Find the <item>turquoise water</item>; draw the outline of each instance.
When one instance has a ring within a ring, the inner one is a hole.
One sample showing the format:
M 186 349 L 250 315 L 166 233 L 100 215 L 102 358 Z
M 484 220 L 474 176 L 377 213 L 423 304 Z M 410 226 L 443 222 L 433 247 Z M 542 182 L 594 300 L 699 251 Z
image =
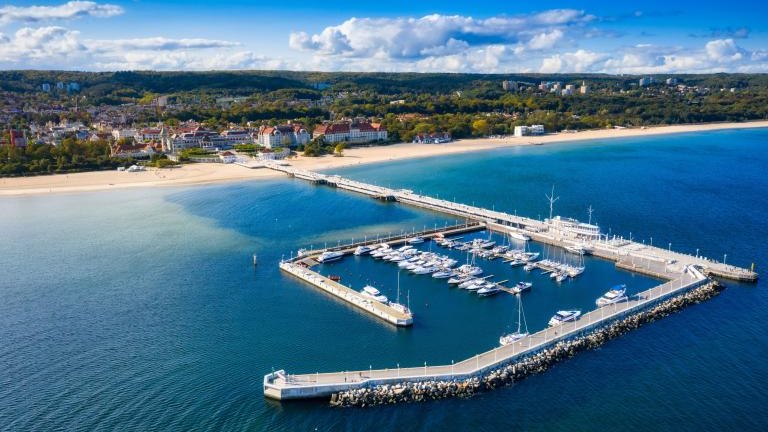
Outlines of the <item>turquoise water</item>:
M 287 179 L 212 186 L 0 199 L 0 430 L 510 430 L 616 429 L 635 430 L 766 430 L 768 337 L 761 317 L 768 304 L 762 280 L 757 285 L 728 283 L 723 295 L 643 328 L 516 385 L 468 399 L 367 409 L 330 410 L 324 402 L 276 403 L 263 399 L 260 378 L 274 367 L 303 372 L 448 362 L 488 349 L 514 320 L 514 301 L 506 296 L 482 299 L 429 278 L 401 275 L 402 292 L 408 292 L 418 320 L 412 329 L 395 329 L 354 310 L 277 271 L 276 261 L 300 247 L 454 221 L 444 216 Z M 585 219 L 588 204 L 595 208 L 594 218 L 610 232 L 673 247 L 740 264 L 766 268 L 768 130 L 748 130 L 510 149 L 339 170 L 342 174 L 532 216 L 549 212 L 543 195 L 556 185 L 556 212 Z M 487 273 L 534 281 L 535 287 L 524 299 L 530 327 L 539 329 L 556 307 L 587 307 L 613 282 L 624 282 L 636 290 L 655 284 L 653 280 L 618 271 L 608 262 L 589 258 L 584 276 L 560 287 L 546 279 L 495 263 L 483 263 Z M 396 266 L 364 258 L 350 259 L 322 268 L 356 287 L 371 281 L 394 297 Z M 259 253 L 259 267 L 251 267 L 252 252 Z

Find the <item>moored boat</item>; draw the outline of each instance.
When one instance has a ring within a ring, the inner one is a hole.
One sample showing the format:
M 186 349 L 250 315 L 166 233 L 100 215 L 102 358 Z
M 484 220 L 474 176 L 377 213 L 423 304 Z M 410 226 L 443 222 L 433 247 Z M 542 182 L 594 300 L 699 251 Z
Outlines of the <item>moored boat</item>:
M 556 326 L 568 322 L 576 321 L 581 315 L 581 310 L 561 310 L 556 313 L 549 321 L 549 326 Z
M 596 306 L 601 307 L 625 301 L 629 298 L 626 295 L 626 285 L 623 284 L 615 286 L 596 300 Z

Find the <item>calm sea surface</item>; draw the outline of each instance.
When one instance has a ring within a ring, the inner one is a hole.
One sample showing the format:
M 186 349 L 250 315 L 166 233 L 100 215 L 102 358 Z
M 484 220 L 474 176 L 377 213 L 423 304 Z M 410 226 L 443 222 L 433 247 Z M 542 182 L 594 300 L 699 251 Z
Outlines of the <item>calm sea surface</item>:
M 468 399 L 362 409 L 330 409 L 325 402 L 276 403 L 263 399 L 261 377 L 276 367 L 298 373 L 448 363 L 494 347 L 500 334 L 515 326 L 515 299 L 505 294 L 483 299 L 425 276 L 401 275 L 401 301 L 409 297 L 417 319 L 411 329 L 396 329 L 355 310 L 278 271 L 277 261 L 300 248 L 454 222 L 454 218 L 288 179 L 222 185 L 0 199 L 0 430 L 533 430 L 768 430 L 768 349 L 766 284 L 730 284 L 719 297 L 647 326 L 512 386 Z M 556 213 L 587 220 L 587 206 L 595 208 L 593 220 L 612 233 L 715 258 L 768 270 L 768 130 L 742 130 L 518 148 L 344 169 L 335 173 L 534 217 L 549 215 L 545 194 L 556 186 Z M 479 261 L 493 279 L 531 280 L 535 288 L 523 298 L 529 329 L 541 329 L 555 309 L 577 307 L 591 310 L 596 297 L 616 283 L 626 283 L 632 292 L 656 285 L 655 280 L 616 270 L 610 262 L 587 258 L 584 276 L 560 286 L 540 275 L 494 262 Z M 369 282 L 396 298 L 397 267 L 367 258 L 348 258 L 319 268 L 358 288 Z M 559 258 L 560 251 L 533 244 L 532 248 Z M 253 252 L 259 255 L 259 267 L 250 265 Z

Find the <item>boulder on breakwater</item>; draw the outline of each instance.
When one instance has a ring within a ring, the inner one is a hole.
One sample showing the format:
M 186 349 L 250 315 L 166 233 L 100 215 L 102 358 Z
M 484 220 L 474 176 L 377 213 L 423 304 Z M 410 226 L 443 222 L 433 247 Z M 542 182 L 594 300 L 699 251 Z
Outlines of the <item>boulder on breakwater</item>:
M 718 282 L 711 282 L 692 290 L 664 301 L 647 309 L 642 310 L 570 339 L 558 342 L 547 348 L 487 372 L 480 376 L 459 380 L 430 380 L 380 385 L 350 390 L 333 394 L 331 398 L 331 406 L 342 407 L 361 407 L 408 402 L 418 402 L 456 397 L 463 398 L 470 397 L 479 392 L 489 390 L 519 381 L 531 375 L 543 372 L 556 363 L 574 356 L 579 352 L 598 347 L 609 340 L 622 335 L 645 324 L 674 313 L 689 305 L 699 303 L 715 296 L 722 290 Z

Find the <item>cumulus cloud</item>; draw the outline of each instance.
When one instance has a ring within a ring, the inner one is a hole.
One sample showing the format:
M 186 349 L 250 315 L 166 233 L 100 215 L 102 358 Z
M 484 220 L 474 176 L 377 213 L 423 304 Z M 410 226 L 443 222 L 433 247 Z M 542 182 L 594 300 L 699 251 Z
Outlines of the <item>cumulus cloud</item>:
M 16 6 L 8 5 L 0 7 L 0 25 L 16 22 L 30 23 L 42 21 L 47 21 L 73 19 L 87 16 L 104 18 L 119 15 L 124 12 L 123 8 L 119 6 L 111 4 L 101 4 L 90 1 L 72 1 L 56 6 Z
M 260 57 L 249 51 L 231 52 L 212 52 L 212 49 L 229 49 L 240 45 L 236 42 L 195 38 L 185 39 L 172 39 L 160 37 L 108 40 L 80 40 L 80 32 L 57 26 L 39 27 L 40 28 L 25 27 L 18 29 L 11 37 L 0 33 L 0 65 L 30 67 L 55 67 L 59 68 L 65 66 L 80 68 L 85 65 L 99 69 L 115 68 L 120 69 L 177 69 L 254 68 L 278 65 L 270 59 Z
M 87 52 L 87 48 L 78 41 L 78 32 L 61 27 L 54 27 L 31 28 L 27 27 L 17 30 L 12 38 L 6 36 L 0 37 L 0 58 L 0 62 L 8 62 L 13 63 L 29 61 L 33 62 L 40 61 L 46 64 L 55 61 L 59 61 L 78 57 Z
M 558 54 L 544 59 L 542 63 L 539 71 L 543 73 L 579 72 L 590 72 L 600 69 L 608 56 L 606 54 L 580 49 L 574 52 Z
M 500 16 L 482 19 L 458 15 L 450 16 L 435 14 L 417 18 L 351 18 L 338 25 L 327 27 L 317 34 L 310 35 L 304 32 L 293 32 L 289 37 L 289 47 L 299 50 L 311 51 L 317 54 L 350 57 L 373 57 L 393 59 L 422 59 L 443 53 L 454 55 L 462 50 L 466 51 L 472 47 L 506 44 L 527 44 L 530 49 L 543 49 L 550 48 L 564 37 L 567 31 L 580 28 L 595 18 L 581 10 L 559 9 L 534 14 L 513 16 Z

